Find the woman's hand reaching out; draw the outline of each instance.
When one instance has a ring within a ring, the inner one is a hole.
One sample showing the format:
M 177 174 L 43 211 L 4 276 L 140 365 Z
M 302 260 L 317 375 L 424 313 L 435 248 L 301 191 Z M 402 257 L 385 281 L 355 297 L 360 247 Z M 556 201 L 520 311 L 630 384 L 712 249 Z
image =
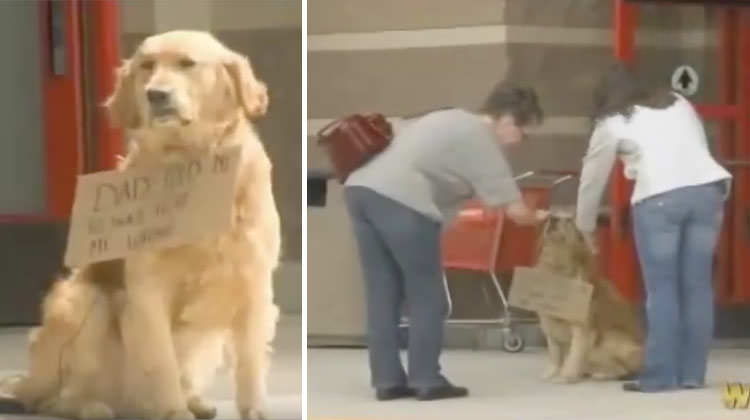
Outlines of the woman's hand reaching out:
M 549 216 L 549 211 L 538 209 L 533 209 L 527 206 L 525 202 L 521 201 L 517 201 L 506 206 L 506 213 L 511 220 L 520 225 L 536 225 L 545 221 Z

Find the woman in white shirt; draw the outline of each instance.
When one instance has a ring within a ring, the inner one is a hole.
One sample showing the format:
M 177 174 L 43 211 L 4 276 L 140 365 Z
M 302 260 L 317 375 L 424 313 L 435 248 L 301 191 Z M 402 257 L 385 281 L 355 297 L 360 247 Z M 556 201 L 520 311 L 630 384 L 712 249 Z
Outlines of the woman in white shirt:
M 624 66 L 616 65 L 607 72 L 594 93 L 594 128 L 583 164 L 577 204 L 577 225 L 595 251 L 594 232 L 599 205 L 615 162 L 618 157 L 624 162 L 624 175 L 635 183 L 631 203 L 635 240 L 646 291 L 646 309 L 648 329 L 644 369 L 637 382 L 624 383 L 624 390 L 650 392 L 684 388 L 704 387 L 708 353 L 713 333 L 712 261 L 723 219 L 723 205 L 729 191 L 731 175 L 712 158 L 701 120 L 690 103 L 680 95 L 665 89 L 648 89 Z

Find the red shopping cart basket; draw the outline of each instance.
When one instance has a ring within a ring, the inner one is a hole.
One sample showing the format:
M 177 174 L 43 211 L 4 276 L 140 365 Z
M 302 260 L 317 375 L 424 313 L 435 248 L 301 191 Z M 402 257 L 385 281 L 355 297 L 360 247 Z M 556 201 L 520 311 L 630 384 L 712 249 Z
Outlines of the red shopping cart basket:
M 502 306 L 502 316 L 498 319 L 447 319 L 452 323 L 500 324 L 503 331 L 503 347 L 507 352 L 520 352 L 524 346 L 523 338 L 514 331 L 506 297 L 498 278 L 499 273 L 508 272 L 519 266 L 530 266 L 534 264 L 537 235 L 537 227 L 521 226 L 508 219 L 503 210 L 487 208 L 475 200 L 467 203 L 457 216 L 453 224 L 444 231 L 442 238 L 442 263 L 444 269 L 463 269 L 483 272 L 489 275 Z M 531 209 L 549 208 L 550 194 L 555 187 L 564 182 L 573 178 L 574 173 L 528 172 L 516 178 L 521 185 L 522 197 Z M 446 279 L 445 286 L 449 303 L 453 303 Z

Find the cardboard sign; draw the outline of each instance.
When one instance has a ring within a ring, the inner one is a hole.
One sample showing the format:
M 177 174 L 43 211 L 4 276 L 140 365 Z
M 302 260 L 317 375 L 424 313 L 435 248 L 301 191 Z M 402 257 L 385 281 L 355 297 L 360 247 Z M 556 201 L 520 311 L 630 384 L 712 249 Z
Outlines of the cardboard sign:
M 201 239 L 204 235 L 222 232 L 230 227 L 235 185 L 241 150 L 239 146 L 223 150 L 211 156 L 172 163 L 164 166 L 146 169 L 139 168 L 123 171 L 110 171 L 81 175 L 78 179 L 64 263 L 70 268 L 90 263 L 121 258 L 135 252 L 151 249 L 181 245 Z
M 514 274 L 509 299 L 509 304 L 516 307 L 560 318 L 578 323 L 585 321 L 588 314 L 593 288 L 591 284 L 578 279 L 562 277 L 556 274 L 538 268 L 516 267 Z

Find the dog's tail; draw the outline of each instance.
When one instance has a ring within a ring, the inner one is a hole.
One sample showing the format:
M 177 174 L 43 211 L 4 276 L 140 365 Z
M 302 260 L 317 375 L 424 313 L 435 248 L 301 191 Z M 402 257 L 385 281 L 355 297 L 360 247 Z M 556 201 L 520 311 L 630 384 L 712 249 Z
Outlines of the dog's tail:
M 0 415 L 5 414 L 24 414 L 26 410 L 22 402 L 16 399 L 15 394 L 15 390 L 18 384 L 24 379 L 24 375 L 19 374 L 0 379 Z
M 13 399 L 16 394 L 16 389 L 18 385 L 26 376 L 22 374 L 16 374 L 8 377 L 0 378 L 0 399 Z
M 12 395 L 23 403 L 28 410 L 34 410 L 40 405 L 51 399 L 55 399 L 63 384 L 63 373 L 73 357 L 75 340 L 83 327 L 89 313 L 96 304 L 97 300 L 102 294 L 102 289 L 88 280 L 88 271 L 75 270 L 66 278 L 57 280 L 42 303 L 42 325 L 32 330 L 29 335 L 28 348 L 29 366 L 28 375 L 20 377 L 12 383 Z
M 45 298 L 42 305 L 42 328 L 49 330 L 68 331 L 77 329 L 83 322 L 90 306 L 94 301 L 99 292 L 95 286 L 89 280 L 89 270 L 75 271 L 67 278 L 58 280 L 53 286 L 51 291 Z

